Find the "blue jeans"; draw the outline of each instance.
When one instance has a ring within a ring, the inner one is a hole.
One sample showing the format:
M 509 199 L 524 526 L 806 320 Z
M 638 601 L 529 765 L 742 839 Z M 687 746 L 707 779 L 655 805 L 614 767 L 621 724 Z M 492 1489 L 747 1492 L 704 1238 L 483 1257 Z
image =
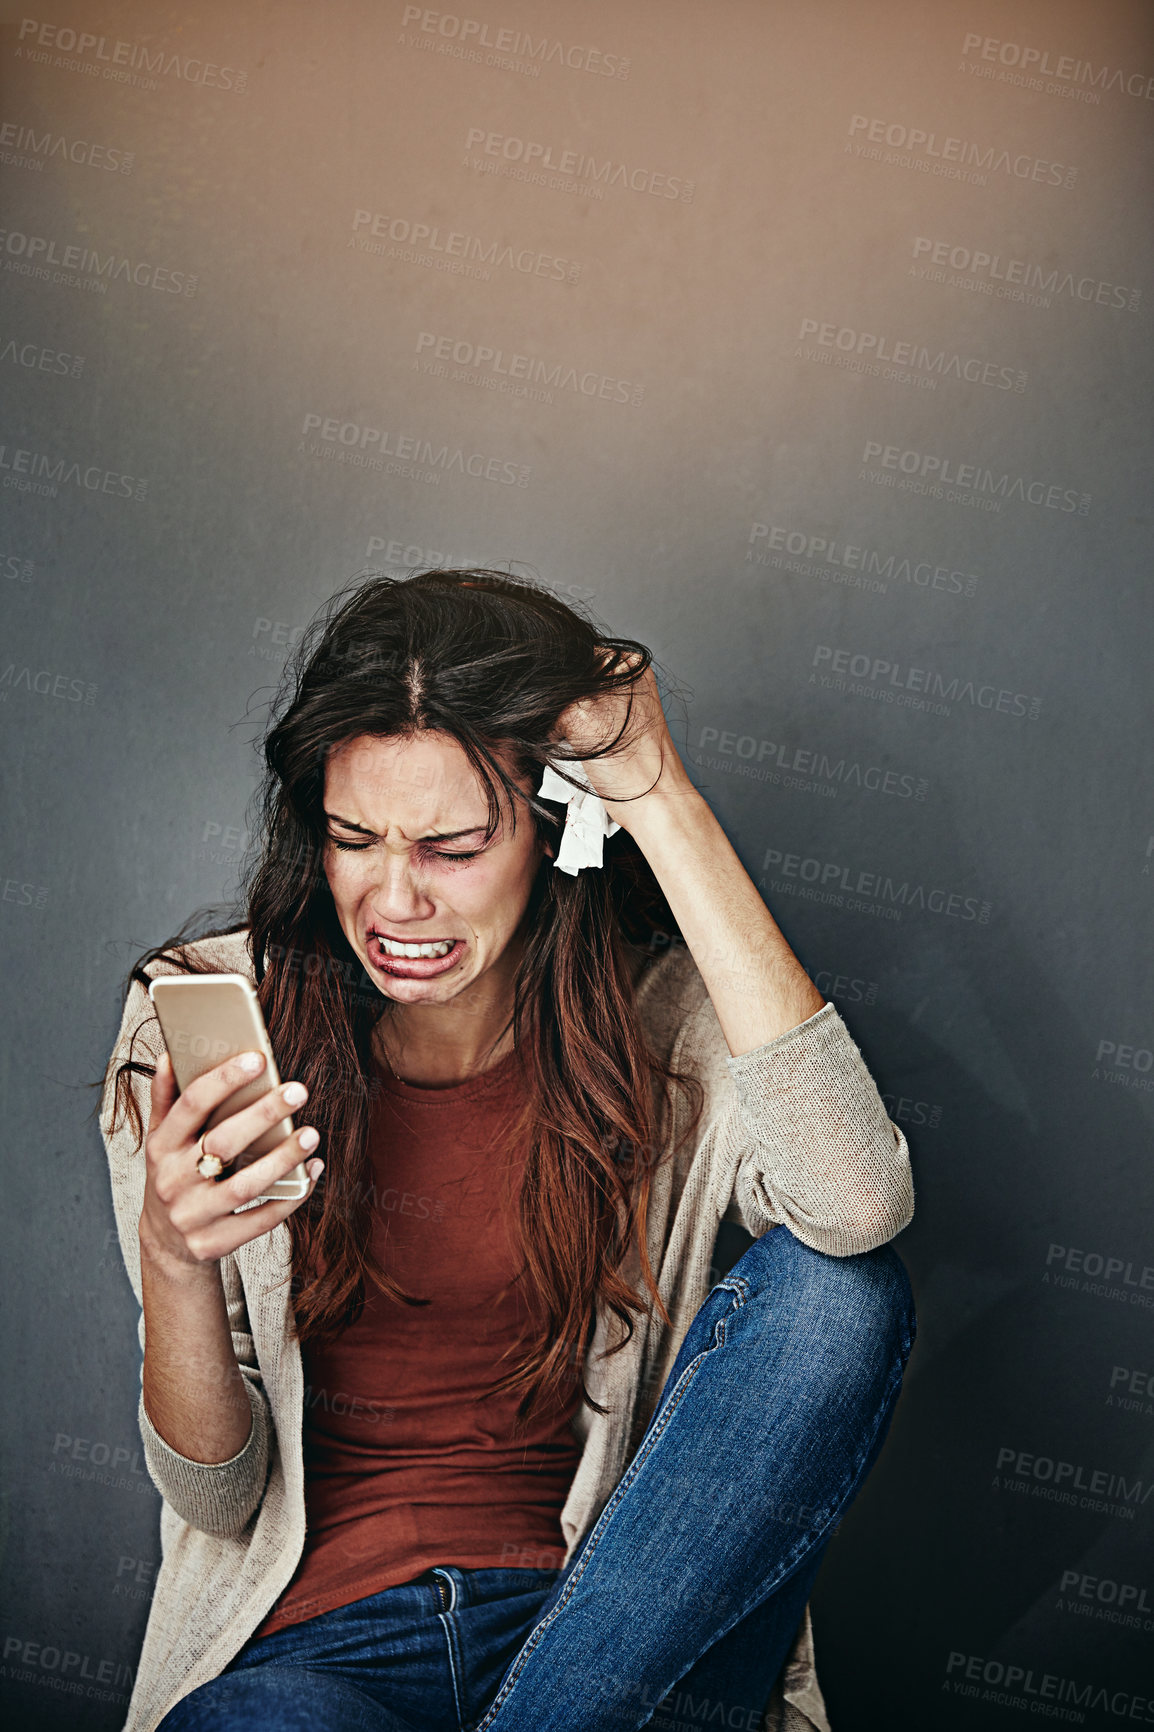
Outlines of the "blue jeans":
M 867 1476 L 884 1442 L 917 1326 L 908 1275 L 892 1244 L 844 1259 L 814 1252 L 780 1226 L 754 1242 L 707 1296 L 690 1325 L 646 1431 L 621 1480 L 563 1571 L 439 1566 L 420 1577 L 246 1644 L 218 1677 L 190 1692 L 165 1716 L 157 1732 L 533 1732 L 628 1732 L 647 1726 L 667 1732 L 714 1723 L 753 1731 L 795 1638 L 828 1540 Z

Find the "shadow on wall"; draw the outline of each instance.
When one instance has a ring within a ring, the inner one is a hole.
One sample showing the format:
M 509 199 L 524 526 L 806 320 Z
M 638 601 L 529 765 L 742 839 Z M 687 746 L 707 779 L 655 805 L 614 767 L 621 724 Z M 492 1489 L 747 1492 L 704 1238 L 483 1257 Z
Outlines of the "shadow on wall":
M 1139 1288 L 1144 1236 L 1124 1226 L 1127 1196 L 1139 1196 L 1139 1153 L 1149 1145 L 1141 1100 L 1091 1080 L 1087 1036 L 1018 944 L 1008 923 L 988 933 L 1006 989 L 983 997 L 980 1014 L 1000 1054 L 999 1073 L 1030 1080 L 1018 1104 L 910 1021 L 887 1011 L 870 1011 L 869 1031 L 852 1029 L 882 1093 L 930 1097 L 944 1106 L 942 1131 L 909 1131 L 918 1207 L 913 1222 L 895 1243 L 911 1274 L 920 1329 L 886 1447 L 825 1557 L 812 1600 L 819 1675 L 836 1732 L 925 1732 L 927 1725 L 973 1729 L 992 1708 L 954 1694 L 964 1655 L 1132 1690 L 1148 1685 L 1149 1634 L 1116 1627 L 1058 1605 L 1074 1576 L 1131 1584 L 1149 1580 L 1146 1497 L 1154 1493 L 1154 1431 L 1149 1418 L 1120 1411 L 1110 1383 L 1116 1367 L 1149 1367 L 1154 1292 Z M 1056 1246 L 1133 1260 L 1128 1285 L 1086 1282 L 1068 1274 Z M 1108 1494 L 1081 1505 L 1091 1483 Z M 1114 1672 L 1100 1677 L 1105 1644 Z

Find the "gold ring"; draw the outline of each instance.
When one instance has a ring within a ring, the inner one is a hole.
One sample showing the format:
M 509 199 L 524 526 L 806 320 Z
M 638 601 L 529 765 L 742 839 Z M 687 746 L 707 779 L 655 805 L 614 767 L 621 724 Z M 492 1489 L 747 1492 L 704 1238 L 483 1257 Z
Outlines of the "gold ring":
M 216 1178 L 223 1172 L 223 1163 L 219 1157 L 206 1151 L 203 1146 L 203 1133 L 197 1140 L 196 1146 L 200 1151 L 200 1157 L 197 1162 L 197 1170 L 203 1178 L 211 1180 Z

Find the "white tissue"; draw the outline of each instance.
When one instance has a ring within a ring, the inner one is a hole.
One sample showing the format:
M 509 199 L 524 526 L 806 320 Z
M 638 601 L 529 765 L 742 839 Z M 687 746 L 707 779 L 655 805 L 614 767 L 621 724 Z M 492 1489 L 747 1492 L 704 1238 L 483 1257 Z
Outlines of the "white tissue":
M 603 867 L 603 841 L 622 827 L 609 818 L 602 800 L 591 787 L 586 774 L 578 761 L 568 761 L 563 765 L 566 772 L 584 785 L 582 789 L 574 788 L 547 763 L 537 795 L 551 800 L 568 803 L 560 848 L 553 865 L 574 876 L 584 867 Z

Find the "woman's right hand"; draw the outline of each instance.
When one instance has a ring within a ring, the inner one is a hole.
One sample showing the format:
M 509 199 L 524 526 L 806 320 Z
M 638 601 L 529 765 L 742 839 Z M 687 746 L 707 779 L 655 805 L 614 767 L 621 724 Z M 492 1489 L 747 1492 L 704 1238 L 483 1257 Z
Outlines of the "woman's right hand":
M 151 1085 L 150 1127 L 144 1143 L 147 1171 L 140 1229 L 141 1253 L 167 1266 L 215 1267 L 221 1258 L 280 1223 L 311 1195 L 324 1163 L 308 1160 L 309 1187 L 300 1199 L 273 1199 L 235 1215 L 233 1211 L 268 1191 L 315 1148 L 320 1138 L 313 1127 L 298 1127 L 282 1144 L 232 1174 L 228 1165 L 263 1133 L 308 1099 L 303 1083 L 284 1083 L 205 1132 L 206 1143 L 198 1148 L 199 1133 L 217 1106 L 241 1087 L 252 1082 L 266 1064 L 262 1054 L 255 1069 L 242 1069 L 239 1055 L 204 1073 L 179 1094 L 168 1053 L 159 1057 Z M 202 1151 L 219 1156 L 226 1172 L 219 1180 L 204 1179 L 196 1166 Z

